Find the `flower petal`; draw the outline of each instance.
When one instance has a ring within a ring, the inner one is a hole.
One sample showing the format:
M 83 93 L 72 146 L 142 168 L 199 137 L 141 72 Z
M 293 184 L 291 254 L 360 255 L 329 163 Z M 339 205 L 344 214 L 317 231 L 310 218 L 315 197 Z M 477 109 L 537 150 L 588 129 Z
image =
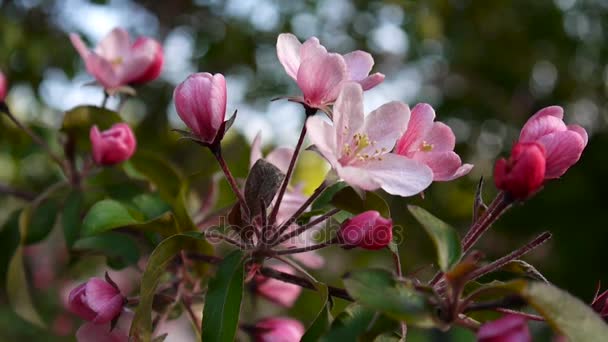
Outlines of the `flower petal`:
M 385 152 L 391 151 L 395 145 L 396 141 L 403 135 L 407 128 L 410 117 L 410 111 L 408 106 L 402 102 L 394 101 L 385 104 L 373 111 L 365 117 L 365 122 L 363 130 L 367 135 L 372 144 L 365 149 L 365 153 L 373 154 L 378 150 L 382 150 Z
M 130 51 L 131 45 L 129 34 L 127 31 L 121 28 L 114 28 L 111 32 L 106 35 L 99 43 L 95 50 L 96 53 L 105 59 L 110 61 L 114 60 L 121 59 L 129 55 Z
M 262 158 L 263 158 L 263 156 L 261 148 L 261 132 L 258 132 L 255 137 L 252 143 L 251 142 L 250 153 L 250 163 L 249 167 L 252 168 L 256 161 Z
M 431 129 L 424 138 L 424 142 L 432 146 L 432 152 L 438 152 L 453 151 L 455 147 L 455 136 L 451 128 L 447 125 L 441 122 L 434 122 Z
M 104 304 L 97 313 L 98 313 L 92 322 L 97 324 L 101 324 L 109 322 L 119 315 L 122 310 L 124 303 L 124 298 L 120 295 L 116 295 L 108 301 L 104 303 Z
M 110 332 L 110 324 L 101 324 L 101 325 L 90 323 L 85 323 L 80 327 L 76 333 L 76 337 L 78 342 L 128 342 L 128 335 L 124 332 L 115 330 Z
M 339 157 L 336 152 L 336 134 L 333 126 L 325 121 L 319 116 L 309 117 L 306 123 L 309 138 L 316 147 L 319 152 L 326 158 L 331 165 L 335 167 L 338 163 L 337 161 Z
M 92 278 L 87 282 L 85 294 L 86 292 L 87 303 L 92 310 L 98 312 L 105 307 L 106 303 L 113 299 L 115 296 L 120 294 L 120 292 L 110 284 L 99 278 Z
M 585 146 L 585 139 L 576 131 L 566 130 L 568 131 L 557 132 L 542 136 L 538 141 L 545 149 L 546 164 L 545 179 L 549 179 L 558 178 L 564 174 L 567 170 L 569 168 L 578 161 Z
M 566 127 L 569 129 L 567 130 L 573 131 L 577 133 L 582 137 L 584 142 L 584 146 L 586 146 L 588 142 L 588 134 L 584 128 L 578 125 L 570 125 Z
M 460 158 L 454 151 L 433 152 L 435 151 L 427 152 L 420 151 L 422 152 L 416 152 L 413 158 L 421 162 L 430 167 L 433 172 L 433 181 L 450 181 L 466 174 L 470 171 L 473 166 L 467 163 L 465 167 L 461 166 L 462 163 Z
M 558 106 L 551 106 L 542 109 L 535 114 L 526 122 L 521 131 L 519 141 L 522 142 L 533 142 L 545 135 L 559 131 L 563 131 L 567 129 L 562 119 L 563 117 L 563 109 Z
M 109 61 L 99 56 L 95 53 L 90 53 L 88 57 L 87 63 L 87 69 L 105 89 L 114 89 L 124 85 L 122 82 L 121 76 L 116 73 L 116 71 L 110 63 Z
M 362 85 L 363 90 L 368 90 L 376 86 L 384 81 L 385 77 L 385 75 L 381 73 L 375 73 L 371 75 L 357 82 Z
M 417 105 L 412 109 L 410 118 L 406 132 L 397 143 L 395 150 L 400 155 L 408 156 L 412 153 L 418 150 L 419 145 L 421 144 L 422 140 L 433 126 L 435 115 L 434 109 L 429 105 L 425 103 L 422 103 Z
M 431 169 L 425 165 L 417 161 L 392 153 L 388 153 L 382 156 L 380 160 L 373 160 L 366 163 L 362 166 L 376 183 L 384 190 L 390 194 L 397 195 L 405 197 L 414 195 L 419 193 L 428 187 L 431 183 L 433 179 L 433 173 Z
M 369 53 L 359 50 L 346 54 L 343 56 L 347 66 L 349 78 L 350 81 L 360 81 L 366 78 L 369 74 L 374 64 L 373 57 Z
M 345 145 L 350 143 L 355 133 L 359 132 L 364 125 L 365 120 L 364 118 L 363 91 L 360 85 L 354 82 L 348 82 L 343 85 L 338 97 L 334 105 L 333 115 L 334 127 L 336 136 L 335 138 L 338 155 L 341 156 Z
M 315 37 L 311 37 L 302 44 L 299 49 L 299 53 L 301 61 L 302 62 L 309 58 L 315 57 L 319 54 L 327 54 L 327 50 L 324 46 L 320 44 L 319 40 Z
M 366 169 L 359 166 L 351 166 L 341 167 L 341 166 L 336 169 L 336 171 L 340 177 L 344 181 L 351 186 L 362 189 L 367 191 L 371 191 L 379 189 L 381 187 L 380 183 L 376 181 L 370 172 Z
M 312 269 L 319 269 L 325 265 L 325 259 L 315 251 L 310 252 L 293 254 L 291 257 L 305 266 Z
M 283 66 L 287 74 L 295 80 L 297 79 L 297 75 L 301 60 L 300 57 L 300 48 L 302 45 L 297 38 L 297 37 L 292 34 L 288 33 L 283 33 L 278 36 L 276 48 L 277 48 L 277 55 L 280 62 Z
M 292 157 L 294 152 L 294 148 L 282 147 L 278 147 L 272 151 L 267 155 L 265 159 L 269 162 L 275 166 L 284 173 L 286 173 L 290 163 Z
M 334 101 L 337 97 L 340 86 L 347 77 L 346 65 L 341 55 L 333 53 L 317 53 L 316 55 L 302 60 L 297 75 L 297 84 L 302 91 L 307 104 L 313 107 L 319 107 Z

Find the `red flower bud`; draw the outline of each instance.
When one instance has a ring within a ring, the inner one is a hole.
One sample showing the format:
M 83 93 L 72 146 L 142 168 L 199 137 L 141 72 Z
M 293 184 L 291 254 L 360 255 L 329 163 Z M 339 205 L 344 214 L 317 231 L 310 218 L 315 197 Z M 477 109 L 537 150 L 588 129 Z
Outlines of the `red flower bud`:
M 97 164 L 107 166 L 123 162 L 129 159 L 134 153 L 136 149 L 136 139 L 130 127 L 124 123 L 119 123 L 114 125 L 106 131 L 100 132 L 97 126 L 93 126 L 90 131 L 90 137 L 92 148 L 93 158 Z
M 486 323 L 482 325 L 477 334 L 477 338 L 478 342 L 528 342 L 532 341 L 530 333 L 525 318 L 517 315 L 508 315 L 498 320 Z
M 506 161 L 503 157 L 496 162 L 494 173 L 494 179 L 496 187 L 506 192 L 514 199 L 522 200 L 528 198 L 536 192 L 542 186 L 545 176 L 546 159 L 543 146 L 537 143 L 517 143 L 512 149 L 510 158 Z
M 299 321 L 287 318 L 282 318 L 279 317 L 275 318 L 269 318 L 258 322 L 255 326 L 256 330 L 254 334 L 254 340 L 257 342 L 269 342 L 273 341 L 290 342 L 296 342 L 300 340 L 304 333 L 304 326 Z
M 379 212 L 373 210 L 364 212 L 352 218 L 345 221 L 342 225 L 338 234 L 341 241 L 346 245 L 360 247 L 365 249 L 374 250 L 380 249 L 387 246 L 392 239 L 392 220 L 381 217 Z
M 72 290 L 69 295 L 68 306 L 71 312 L 86 320 L 91 321 L 96 324 L 103 324 L 111 321 L 119 315 L 122 310 L 124 303 L 124 299 L 119 290 L 111 284 L 99 278 L 92 278 L 88 281 L 80 285 Z

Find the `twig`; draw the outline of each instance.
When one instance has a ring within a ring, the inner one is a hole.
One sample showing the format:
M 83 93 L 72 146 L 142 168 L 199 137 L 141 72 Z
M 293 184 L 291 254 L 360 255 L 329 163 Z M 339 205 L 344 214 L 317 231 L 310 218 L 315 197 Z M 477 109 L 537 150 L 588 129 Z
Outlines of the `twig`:
M 23 200 L 30 201 L 34 200 L 37 197 L 34 193 L 27 191 L 15 188 L 11 186 L 4 184 L 0 183 L 0 194 L 6 194 Z
M 281 237 L 275 242 L 271 246 L 275 246 L 291 238 L 299 236 L 307 230 L 319 224 L 337 214 L 341 210 L 336 208 L 337 209 L 333 209 L 317 218 L 287 234 Z
M 336 237 L 332 239 L 319 244 L 305 247 L 298 248 L 282 249 L 284 250 L 275 251 L 276 255 L 288 255 L 308 252 L 323 248 L 329 246 L 338 242 L 339 241 Z
M 215 147 L 209 147 L 212 152 L 224 174 L 226 179 L 230 185 L 234 193 L 237 197 L 241 205 L 241 209 L 245 211 L 248 216 L 249 212 L 249 208 L 247 206 L 244 196 L 237 183 L 229 168 L 226 163 L 225 159 L 224 159 L 221 151 L 221 147 L 219 144 Z

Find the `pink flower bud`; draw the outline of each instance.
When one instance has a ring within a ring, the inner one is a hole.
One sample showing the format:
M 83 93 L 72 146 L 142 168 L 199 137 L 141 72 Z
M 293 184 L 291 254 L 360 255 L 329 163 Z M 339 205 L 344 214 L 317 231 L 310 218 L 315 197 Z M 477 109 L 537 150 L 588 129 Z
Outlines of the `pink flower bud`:
M 8 82 L 4 74 L 0 71 L 0 102 L 4 101 L 8 91 Z
M 155 79 L 159 74 L 162 67 L 163 59 L 162 49 L 159 43 L 152 39 L 143 37 L 132 43 L 128 32 L 121 28 L 115 28 L 91 51 L 77 34 L 70 34 L 70 39 L 73 45 L 83 60 L 87 69 L 106 90 L 111 91 L 131 83 L 143 83 Z
M 124 299 L 119 290 L 109 283 L 99 278 L 92 278 L 86 282 L 73 289 L 70 293 L 68 303 L 69 310 L 83 319 L 90 321 L 96 324 L 103 324 L 111 321 L 119 315 L 122 310 L 124 303 Z
M 93 160 L 99 165 L 109 166 L 126 161 L 133 155 L 136 149 L 136 139 L 130 127 L 125 123 L 119 123 L 114 125 L 106 131 L 100 132 L 97 126 L 93 126 L 90 131 L 90 139 L 92 146 Z
M 299 321 L 287 318 L 277 317 L 279 318 L 269 318 L 258 322 L 255 326 L 256 330 L 254 334 L 254 340 L 257 342 L 272 342 L 276 341 L 285 342 L 298 342 L 304 334 L 305 328 Z
M 153 39 L 146 37 L 139 37 L 135 42 L 131 48 L 135 51 L 146 50 L 150 49 L 155 51 L 153 59 L 150 63 L 145 71 L 139 76 L 131 80 L 129 83 L 136 84 L 141 84 L 149 82 L 155 80 L 161 74 L 162 68 L 164 61 L 164 57 L 163 50 L 161 44 L 157 41 Z
M 478 342 L 530 342 L 532 339 L 525 318 L 517 315 L 508 315 L 498 320 L 486 323 L 482 325 L 477 334 Z
M 494 179 L 496 187 L 506 192 L 514 199 L 522 200 L 529 197 L 539 190 L 545 178 L 545 172 L 546 168 L 545 155 L 543 146 L 537 143 L 517 143 L 512 150 L 510 158 L 506 161 L 503 157 L 496 162 L 494 173 Z
M 551 106 L 542 109 L 532 116 L 526 123 L 522 129 L 520 135 L 519 142 L 536 142 L 542 145 L 545 151 L 546 164 L 545 179 L 551 179 L 558 178 L 562 175 L 573 165 L 578 161 L 588 141 L 588 135 L 583 127 L 576 125 L 572 125 L 566 126 L 563 120 L 563 109 L 558 106 Z
M 301 287 L 296 285 L 285 282 L 275 279 L 265 277 L 261 275 L 257 275 L 254 279 L 256 287 L 256 292 L 263 297 L 277 304 L 288 308 L 293 306 L 301 292 Z M 273 267 L 275 270 L 290 274 L 294 274 L 293 268 L 282 264 Z
M 392 239 L 392 220 L 381 217 L 379 212 L 371 210 L 362 213 L 352 218 L 345 221 L 342 225 L 338 234 L 339 237 L 344 244 L 351 246 L 355 246 L 370 250 L 376 250 L 387 246 Z
M 219 132 L 223 126 L 225 117 L 227 96 L 226 83 L 223 74 L 197 73 L 189 76 L 186 80 L 176 87 L 174 94 L 174 100 L 176 109 L 178 114 L 182 120 L 202 142 L 209 144 L 216 142 L 217 138 L 221 138 L 224 132 Z

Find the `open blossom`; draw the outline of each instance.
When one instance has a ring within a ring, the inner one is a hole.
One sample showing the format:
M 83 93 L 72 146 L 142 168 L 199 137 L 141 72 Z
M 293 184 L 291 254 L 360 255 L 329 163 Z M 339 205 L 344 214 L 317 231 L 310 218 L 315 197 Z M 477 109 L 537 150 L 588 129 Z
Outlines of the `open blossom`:
M 385 247 L 392 241 L 392 220 L 382 217 L 378 211 L 370 210 L 357 215 L 347 220 L 342 224 L 338 235 L 343 243 L 350 246 L 360 247 L 365 249 L 374 250 L 380 249 Z
M 302 91 L 304 102 L 311 107 L 317 108 L 325 106 L 335 100 L 342 85 L 345 81 L 354 81 L 360 83 L 364 90 L 373 88 L 384 80 L 384 75 L 380 73 L 369 74 L 374 64 L 374 60 L 369 53 L 357 50 L 342 56 L 336 53 L 329 53 L 315 36 L 302 43 L 292 34 L 279 34 L 277 42 L 277 55 L 287 74 L 295 80 Z
M 318 116 L 310 117 L 306 123 L 310 138 L 318 150 L 328 161 L 340 177 L 351 186 L 370 191 L 381 188 L 392 195 L 409 196 L 419 193 L 429 186 L 433 179 L 433 173 L 430 168 L 418 161 L 390 152 L 406 130 L 410 116 L 409 107 L 401 102 L 391 102 L 383 105 L 364 118 L 362 88 L 358 83 L 348 82 L 343 87 L 333 109 L 333 126 Z
M 282 147 L 276 148 L 264 156 L 261 149 L 261 134 L 257 134 L 251 145 L 250 166 L 251 168 L 257 160 L 262 158 L 269 162 L 278 168 L 281 172 L 286 173 L 291 159 L 294 152 L 294 148 Z M 288 187 L 283 197 L 277 216 L 277 222 L 282 223 L 289 219 L 305 203 L 308 198 L 303 192 L 303 184 Z M 317 269 L 324 266 L 325 262 L 323 257 L 315 251 L 294 254 L 289 256 L 298 261 L 307 267 Z M 317 229 L 313 228 L 308 230 L 299 236 L 282 243 L 282 247 L 289 248 L 293 248 L 304 247 L 313 243 L 313 235 Z M 298 224 L 293 224 L 286 233 L 298 228 Z M 276 197 L 273 202 L 274 205 Z
M 223 136 L 222 128 L 223 128 L 226 110 L 227 93 L 225 80 L 223 74 L 197 73 L 189 76 L 186 80 L 176 87 L 174 94 L 174 100 L 176 109 L 178 114 L 182 120 L 203 143 L 211 144 Z
M 110 322 L 121 313 L 124 303 L 124 299 L 119 290 L 111 284 L 99 278 L 91 278 L 87 282 L 80 285 L 72 290 L 69 295 L 68 304 L 69 310 L 83 319 L 90 321 L 96 324 L 102 324 Z
M 144 83 L 156 79 L 160 74 L 163 63 L 163 53 L 161 45 L 155 40 L 147 37 L 140 37 L 132 44 L 128 32 L 121 28 L 115 28 L 100 42 L 95 49 L 89 50 L 77 34 L 69 34 L 73 45 L 85 63 L 86 68 L 106 90 L 112 91 L 126 85 Z
M 108 130 L 100 132 L 97 126 L 93 126 L 90 131 L 90 139 L 92 146 L 92 152 L 94 161 L 99 165 L 109 166 L 126 161 L 133 155 L 136 149 L 136 139 L 129 125 L 125 123 L 119 123 L 114 125 Z
M 558 178 L 564 174 L 570 167 L 578 161 L 588 141 L 588 135 L 584 128 L 578 125 L 566 125 L 563 120 L 563 109 L 558 106 L 550 106 L 540 110 L 529 119 L 523 127 L 520 134 L 519 141 L 523 143 L 536 142 L 540 144 L 544 147 L 546 160 L 546 166 L 545 179 L 551 179 Z
M 502 318 L 482 325 L 477 334 L 477 342 L 531 342 L 532 340 L 527 323 L 526 319 L 523 317 L 515 315 L 507 315 Z
M 305 330 L 303 325 L 299 321 L 287 318 L 278 317 L 276 318 L 269 318 L 259 321 L 255 326 L 256 330 L 254 334 L 254 340 L 257 342 L 298 342 L 304 334 Z
M 8 82 L 4 74 L 0 71 L 0 102 L 4 101 L 8 91 Z
M 539 190 L 543 183 L 545 178 L 546 167 L 545 152 L 543 146 L 537 143 L 517 143 L 513 148 L 509 160 L 502 158 L 496 161 L 494 173 L 494 179 L 496 187 L 506 192 L 514 199 L 522 200 L 529 197 Z
M 415 106 L 412 110 L 407 130 L 399 140 L 395 148 L 395 153 L 420 161 L 432 169 L 434 181 L 449 181 L 465 175 L 472 169 L 473 165 L 469 164 L 462 164 L 460 157 L 454 152 L 455 142 L 455 136 L 450 127 L 441 122 L 435 122 L 435 111 L 429 104 L 423 103 Z
M 292 307 L 300 294 L 302 289 L 300 286 L 296 285 L 272 278 L 269 278 L 258 274 L 254 279 L 256 287 L 255 288 L 257 293 L 263 297 L 277 304 L 288 308 Z M 271 267 L 278 271 L 290 274 L 295 274 L 293 268 L 283 264 Z

